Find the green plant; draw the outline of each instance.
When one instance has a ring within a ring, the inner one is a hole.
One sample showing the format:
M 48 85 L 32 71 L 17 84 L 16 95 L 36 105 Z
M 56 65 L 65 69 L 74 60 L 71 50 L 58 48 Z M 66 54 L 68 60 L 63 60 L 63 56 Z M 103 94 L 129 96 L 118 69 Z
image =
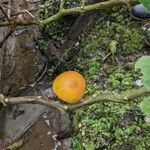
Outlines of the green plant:
M 148 0 L 138 0 L 146 7 L 144 8 L 148 8 L 146 9 L 150 11 L 150 1 Z
M 77 68 L 82 71 L 88 82 L 86 94 L 94 98 L 95 94 L 99 92 L 103 94 L 109 91 L 117 92 L 134 89 L 138 87 L 135 85 L 135 81 L 140 78 L 141 74 L 140 70 L 134 70 L 135 62 L 137 57 L 133 57 L 134 55 L 139 54 L 144 50 L 144 38 L 140 30 L 141 24 L 134 21 L 129 18 L 125 18 L 116 7 L 113 9 L 113 13 L 111 12 L 109 17 L 105 20 L 99 19 L 96 23 L 88 37 L 84 39 L 84 43 L 82 43 L 82 48 L 80 52 L 80 56 L 77 62 Z M 75 130 L 75 134 L 72 139 L 73 149 L 77 150 L 81 150 L 85 149 L 90 150 L 94 150 L 98 149 L 100 150 L 107 149 L 112 150 L 116 149 L 123 150 L 128 149 L 143 150 L 149 148 L 150 139 L 149 141 L 150 133 L 149 135 L 150 125 L 144 122 L 144 115 L 139 108 L 139 104 L 142 99 L 139 99 L 138 103 L 130 103 L 126 105 L 110 103 L 93 104 L 93 105 L 77 110 L 73 118 L 73 126 Z M 103 63 L 103 59 L 110 51 L 109 46 L 112 41 L 113 40 L 117 41 L 116 50 L 116 55 L 122 65 L 120 66 L 115 62 L 113 62 L 111 57 L 107 59 Z M 123 14 L 128 14 L 125 9 L 121 9 Z M 123 61 L 121 60 L 122 56 L 127 58 Z M 133 56 L 131 60 L 128 59 L 129 56 Z M 137 29 L 137 23 L 140 26 Z
M 143 75 L 142 78 L 143 83 L 145 88 L 150 88 L 150 56 L 144 56 L 140 58 L 135 65 L 135 68 L 140 68 Z M 149 117 L 150 113 L 150 97 L 147 97 L 143 99 L 145 100 L 141 102 L 140 105 L 141 110 L 146 114 L 144 115 L 148 115 Z
M 93 150 L 100 149 L 98 150 L 108 149 L 112 150 L 117 149 L 123 150 L 132 148 L 137 150 L 142 149 L 140 150 L 146 149 L 146 147 L 150 146 L 149 144 L 150 140 L 149 141 L 150 132 L 149 134 L 150 126 L 150 125 L 145 123 L 143 119 L 144 117 L 141 113 L 141 112 L 136 103 L 130 103 L 126 105 L 121 104 L 109 103 L 105 103 L 101 104 L 95 104 L 83 109 L 76 111 L 76 114 L 74 115 L 73 122 L 73 126 L 75 130 L 75 135 L 73 138 L 73 148 L 76 150 L 80 149 L 83 150 L 83 149 L 88 150 Z

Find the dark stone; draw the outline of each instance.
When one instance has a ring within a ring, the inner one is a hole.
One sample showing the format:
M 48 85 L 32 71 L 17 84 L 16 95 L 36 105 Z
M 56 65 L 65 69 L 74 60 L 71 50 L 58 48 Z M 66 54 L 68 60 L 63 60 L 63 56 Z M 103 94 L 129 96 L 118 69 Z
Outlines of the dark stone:
M 43 113 L 45 113 L 48 109 L 47 107 L 38 105 L 39 104 L 26 104 L 22 105 L 14 106 L 10 107 L 6 107 L 0 106 L 0 139 L 3 139 L 9 143 L 10 143 L 15 140 L 21 136 L 37 121 Z M 42 84 L 37 85 L 33 88 L 25 89 L 21 91 L 20 90 L 21 94 L 20 96 L 28 95 L 32 96 L 33 95 L 41 95 L 41 94 L 40 90 L 44 92 L 44 90 L 46 90 L 48 86 L 48 83 L 44 83 Z
M 132 17 L 136 18 L 137 19 L 141 19 L 139 18 L 143 19 L 150 18 L 150 11 L 149 11 L 141 4 L 137 4 L 139 5 L 135 5 L 131 10 L 131 13 Z
M 150 32 L 145 36 L 146 42 L 146 44 L 150 46 Z
M 42 55 L 35 42 L 38 38 L 40 35 L 40 27 L 35 25 L 31 26 L 20 26 L 16 27 L 15 31 L 9 37 L 5 42 L 2 47 L 0 51 L 0 93 L 2 93 L 5 95 L 11 95 L 15 96 L 19 94 L 21 88 L 27 86 L 36 82 L 39 78 L 45 69 L 46 65 L 46 58 Z M 33 9 L 37 9 L 38 8 L 38 4 L 30 4 L 29 2 L 22 0 L 14 0 L 16 1 L 12 1 L 11 7 L 13 10 L 17 10 L 21 4 L 23 10 Z M 0 29 L 1 37 L 0 35 L 0 40 L 1 42 L 8 32 L 9 34 L 10 27 L 2 27 Z M 35 15 L 38 19 L 38 14 L 36 11 L 32 14 Z M 3 15 L 1 11 L 0 15 Z

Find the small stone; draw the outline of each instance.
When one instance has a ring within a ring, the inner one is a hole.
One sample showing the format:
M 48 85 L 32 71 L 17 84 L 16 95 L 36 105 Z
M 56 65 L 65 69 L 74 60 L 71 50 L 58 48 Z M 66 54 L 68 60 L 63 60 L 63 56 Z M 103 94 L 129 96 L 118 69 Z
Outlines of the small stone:
M 51 88 L 47 88 L 44 92 L 44 94 L 45 94 L 47 98 L 54 98 L 54 93 L 52 89 Z
M 139 18 L 145 19 L 143 18 L 150 18 L 150 12 L 141 4 L 137 4 L 139 5 L 136 5 L 132 8 L 131 13 L 132 17 L 133 17 L 138 19 Z
M 55 133 L 52 137 L 53 140 L 56 141 L 58 140 L 56 139 L 57 135 Z
M 143 86 L 142 80 L 139 79 L 135 81 L 135 84 L 139 87 Z
M 146 116 L 144 119 L 144 120 L 146 123 L 150 123 L 150 116 Z
M 59 147 L 61 144 L 61 142 L 59 141 L 57 143 Z
M 45 121 L 48 126 L 50 126 L 50 121 L 46 119 Z
M 47 134 L 48 136 L 51 135 L 51 131 L 48 131 Z
M 78 47 L 80 43 L 78 41 L 77 43 L 76 41 L 75 46 Z
M 47 117 L 47 115 L 45 114 L 43 114 L 43 118 L 46 119 Z

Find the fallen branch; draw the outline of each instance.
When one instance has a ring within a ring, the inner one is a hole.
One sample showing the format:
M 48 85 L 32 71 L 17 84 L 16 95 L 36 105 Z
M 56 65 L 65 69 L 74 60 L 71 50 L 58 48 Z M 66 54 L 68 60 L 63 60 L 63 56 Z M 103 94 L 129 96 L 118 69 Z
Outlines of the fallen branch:
M 0 103 L 4 105 L 3 106 L 13 105 L 26 104 L 38 104 L 49 107 L 57 109 L 61 112 L 63 113 L 65 110 L 65 106 L 64 106 L 58 102 L 57 101 L 49 100 L 50 101 L 44 100 L 46 99 L 41 96 L 33 96 L 17 97 L 4 97 L 1 93 L 0 95 Z
M 134 4 L 138 2 L 137 0 L 127 0 L 129 1 L 121 0 L 109 0 L 109 1 L 97 3 L 89 5 L 87 5 L 83 7 L 81 6 L 82 7 L 77 7 L 73 8 L 60 10 L 58 13 L 42 21 L 42 24 L 45 25 L 50 23 L 54 21 L 56 21 L 63 17 L 68 15 L 79 14 L 83 14 L 93 11 L 101 10 L 110 8 L 112 7 L 121 5 Z
M 103 102 L 113 102 L 124 103 L 126 104 L 128 102 L 133 101 L 139 98 L 146 96 L 150 96 L 150 89 L 142 88 L 138 89 L 136 89 L 128 91 L 123 92 L 120 94 L 116 93 L 114 94 L 110 94 L 98 95 L 92 98 L 88 99 L 85 101 L 84 101 L 81 103 L 74 105 L 68 107 L 68 111 L 73 111 L 82 107 L 88 106 L 94 104 L 94 103 Z
M 108 94 L 98 95 L 94 97 L 87 99 L 86 98 L 83 102 L 73 105 L 62 104 L 62 103 L 57 101 L 51 100 L 45 100 L 45 98 L 41 96 L 34 96 L 16 97 L 4 97 L 1 93 L 0 98 L 0 103 L 4 105 L 5 106 L 10 105 L 27 104 L 25 103 L 34 104 L 38 104 L 43 105 L 48 107 L 52 107 L 57 109 L 62 113 L 66 112 L 64 111 L 70 112 L 79 109 L 79 108 L 91 105 L 95 103 L 104 102 L 113 102 L 122 103 L 126 103 L 130 101 L 136 100 L 138 98 L 146 96 L 150 96 L 150 89 L 142 88 L 138 89 L 137 89 L 124 92 L 120 94 Z
M 63 7 L 63 1 L 61 1 L 60 9 L 58 13 L 46 19 L 42 20 L 16 20 L 18 21 L 11 23 L 16 26 L 22 25 L 20 26 L 28 25 L 32 25 L 34 24 L 44 26 L 52 22 L 57 21 L 63 17 L 68 15 L 79 14 L 83 14 L 93 11 L 101 10 L 109 8 L 116 6 L 125 5 L 135 4 L 139 1 L 137 0 L 109 0 L 109 1 L 97 3 L 89 5 L 78 7 L 66 9 L 61 8 Z M 10 24 L 10 23 L 6 21 L 7 22 L 2 22 L 0 23 L 0 27 L 7 26 L 11 25 Z

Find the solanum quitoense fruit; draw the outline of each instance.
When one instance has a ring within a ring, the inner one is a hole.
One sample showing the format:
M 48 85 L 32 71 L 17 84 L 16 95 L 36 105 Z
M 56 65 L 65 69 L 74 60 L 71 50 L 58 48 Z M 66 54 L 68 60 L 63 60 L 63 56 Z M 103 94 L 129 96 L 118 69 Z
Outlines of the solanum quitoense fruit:
M 62 73 L 56 77 L 53 83 L 53 90 L 57 97 L 63 101 L 71 104 L 74 104 L 80 101 L 81 97 L 84 95 L 85 91 L 85 89 L 86 85 L 85 80 L 82 75 L 75 71 L 67 71 Z

